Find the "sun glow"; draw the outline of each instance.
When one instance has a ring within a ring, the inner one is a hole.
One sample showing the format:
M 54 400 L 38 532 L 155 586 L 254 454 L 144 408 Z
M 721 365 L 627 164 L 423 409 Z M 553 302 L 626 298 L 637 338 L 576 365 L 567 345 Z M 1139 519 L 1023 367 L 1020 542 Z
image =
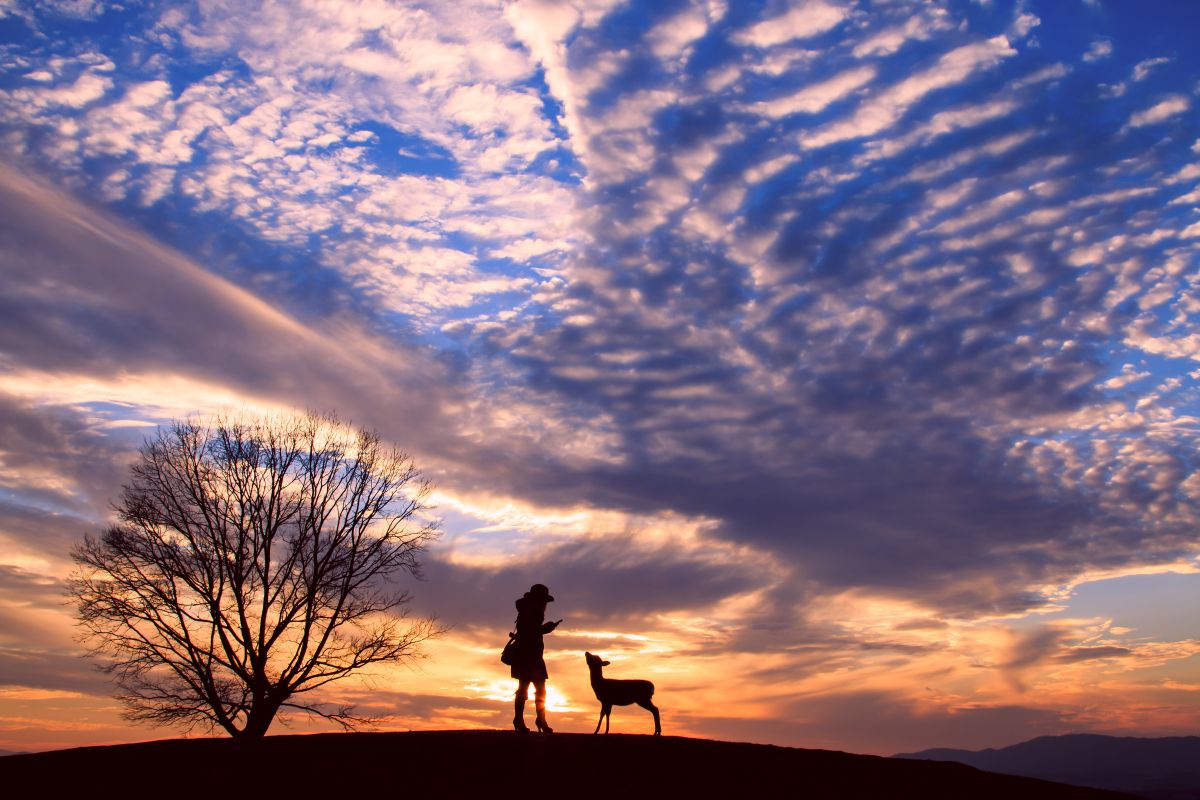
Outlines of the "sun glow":
M 510 703 L 513 701 L 517 683 L 513 680 L 498 679 L 484 683 L 468 684 L 465 688 L 476 698 Z M 571 701 L 569 697 L 557 687 L 548 683 L 546 690 L 546 707 L 548 711 L 559 713 L 578 713 L 586 709 Z M 532 709 L 533 701 L 533 691 L 532 686 L 529 691 L 528 708 Z

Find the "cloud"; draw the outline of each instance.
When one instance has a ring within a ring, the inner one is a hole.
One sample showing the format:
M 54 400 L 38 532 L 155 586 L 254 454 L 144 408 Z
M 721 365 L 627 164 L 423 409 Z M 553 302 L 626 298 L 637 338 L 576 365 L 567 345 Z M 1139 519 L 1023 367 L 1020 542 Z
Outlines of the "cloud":
M 763 575 L 749 564 L 732 566 L 709 555 L 639 544 L 635 537 L 580 540 L 539 546 L 520 562 L 477 566 L 456 563 L 440 553 L 432 553 L 424 565 L 427 584 L 418 587 L 418 608 L 435 613 L 448 623 L 496 630 L 510 624 L 515 612 L 511 604 L 528 586 L 539 583 L 561 588 L 563 602 L 547 613 L 571 616 L 571 628 L 594 626 L 634 631 L 656 616 L 710 608 L 730 596 L 755 588 Z
M 882 90 L 866 100 L 849 118 L 835 121 L 811 134 L 802 135 L 800 141 L 805 148 L 822 147 L 848 139 L 870 136 L 888 128 L 901 118 L 910 107 L 929 93 L 964 81 L 975 72 L 994 65 L 1004 58 L 1016 54 L 1005 37 L 999 36 L 987 41 L 963 46 L 945 54 L 932 66 Z
M 949 15 L 942 9 L 934 7 L 921 7 L 919 13 L 915 13 L 902 24 L 887 27 L 877 31 L 855 45 L 852 52 L 855 57 L 890 55 L 898 51 L 906 44 L 913 41 L 926 41 L 938 32 L 943 31 L 952 25 Z
M 1047 626 L 1025 632 L 1014 637 L 1011 649 L 1006 659 L 999 664 L 1000 668 L 1009 674 L 1010 678 L 1016 682 L 1021 671 L 1046 661 L 1059 655 L 1067 634 L 1064 630 L 1055 627 Z
M 111 77 L 96 70 L 83 71 L 70 85 L 61 85 L 47 89 L 17 89 L 11 93 L 13 100 L 31 109 L 35 114 L 40 111 L 49 111 L 64 106 L 75 109 L 84 107 L 102 98 L 114 84 Z
M 684 57 L 690 50 L 690 45 L 705 35 L 709 25 L 708 15 L 701 8 L 689 7 L 659 23 L 647 36 L 651 51 L 657 58 L 666 59 Z
M 7 307 L 4 317 L 7 392 L 23 392 L 34 404 L 53 398 L 45 373 L 73 376 L 77 393 L 86 396 L 88 379 L 102 384 L 117 375 L 154 375 L 168 404 L 172 379 L 237 387 L 231 398 L 256 398 L 265 403 L 340 409 L 348 416 L 357 416 L 377 402 L 393 409 L 393 419 L 405 418 L 415 431 L 436 429 L 443 388 L 452 385 L 442 366 L 413 349 L 406 354 L 389 346 L 385 362 L 367 334 L 339 325 L 336 336 L 312 330 L 255 297 L 212 275 L 178 253 L 46 186 L 4 169 L 0 174 L 0 207 L 4 208 L 6 239 L 2 251 Z M 198 397 L 183 395 L 166 412 L 187 413 Z M 72 468 L 101 475 L 110 470 L 67 458 Z M 19 428 L 30 437 L 40 426 L 27 417 Z
M 941 111 L 935 114 L 926 122 L 915 127 L 904 135 L 891 139 L 882 139 L 871 142 L 867 147 L 870 157 L 891 157 L 909 147 L 926 144 L 941 136 L 952 133 L 963 128 L 977 126 L 1006 115 L 1017 109 L 1019 105 L 1016 101 L 1009 99 L 998 99 L 991 102 Z
M 1171 63 L 1172 59 L 1167 57 L 1158 57 L 1143 60 L 1134 66 L 1131 78 L 1135 82 L 1145 80 L 1155 68 L 1165 64 Z
M 1131 115 L 1127 124 L 1127 128 L 1137 128 L 1160 123 L 1186 112 L 1191 106 L 1190 98 L 1180 95 L 1174 95 L 1164 99 L 1150 107 Z
M 821 111 L 831 104 L 848 96 L 854 91 L 871 82 L 877 76 L 873 67 L 859 67 L 842 72 L 826 80 L 808 86 L 793 94 L 754 104 L 751 110 L 769 117 L 780 117 L 802 112 L 811 114 Z
M 813 37 L 833 29 L 847 17 L 846 8 L 821 0 L 808 0 L 790 8 L 779 15 L 762 20 L 740 30 L 732 37 L 735 42 L 758 47 L 769 47 L 786 43 L 795 40 Z
M 1081 647 L 1071 648 L 1057 657 L 1059 661 L 1070 663 L 1097 659 L 1129 656 L 1134 652 L 1128 648 L 1108 645 L 1109 646 Z
M 1090 44 L 1088 49 L 1082 57 L 1085 62 L 1096 62 L 1108 58 L 1113 53 L 1113 45 L 1111 41 L 1107 39 L 1095 39 Z
M 1019 39 L 1023 38 L 1034 28 L 1041 24 L 1041 19 L 1034 14 L 1027 12 L 1021 12 L 1016 15 L 1012 24 L 1011 30 L 1015 38 Z
M 111 679 L 99 673 L 89 661 L 72 652 L 38 652 L 30 649 L 27 642 L 22 642 L 22 648 L 0 648 L 0 663 L 3 667 L 6 685 L 26 687 L 55 691 L 76 692 L 82 694 L 102 697 L 111 693 Z

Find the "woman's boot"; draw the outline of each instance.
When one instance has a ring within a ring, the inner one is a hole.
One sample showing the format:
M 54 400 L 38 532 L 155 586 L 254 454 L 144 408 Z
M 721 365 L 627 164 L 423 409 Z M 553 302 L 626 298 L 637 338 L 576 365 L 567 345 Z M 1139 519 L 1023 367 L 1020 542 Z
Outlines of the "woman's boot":
M 515 715 L 513 721 L 514 727 L 517 732 L 529 732 L 530 730 L 523 721 L 523 712 L 526 701 L 526 697 L 519 695 L 515 697 L 514 706 Z
M 536 717 L 535 723 L 539 731 L 545 733 L 552 733 L 553 729 L 548 724 L 545 717 L 545 697 L 535 697 Z

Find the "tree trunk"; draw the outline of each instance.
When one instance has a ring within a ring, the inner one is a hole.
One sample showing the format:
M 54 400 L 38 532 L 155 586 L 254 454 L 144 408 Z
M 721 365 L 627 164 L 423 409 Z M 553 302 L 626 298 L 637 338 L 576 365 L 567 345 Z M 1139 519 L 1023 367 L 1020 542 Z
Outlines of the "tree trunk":
M 239 738 L 252 739 L 262 738 L 266 733 L 278 711 L 279 704 L 270 700 L 265 700 L 254 704 L 247 717 L 246 724 L 238 734 Z

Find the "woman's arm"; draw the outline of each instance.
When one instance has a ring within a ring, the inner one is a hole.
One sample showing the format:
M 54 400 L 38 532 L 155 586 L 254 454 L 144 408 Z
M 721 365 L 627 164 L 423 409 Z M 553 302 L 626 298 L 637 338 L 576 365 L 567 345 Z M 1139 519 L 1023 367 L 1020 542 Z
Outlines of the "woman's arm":
M 541 627 L 541 632 L 544 634 L 549 633 L 553 631 L 561 624 L 563 620 L 561 618 L 560 620 L 543 623 Z

